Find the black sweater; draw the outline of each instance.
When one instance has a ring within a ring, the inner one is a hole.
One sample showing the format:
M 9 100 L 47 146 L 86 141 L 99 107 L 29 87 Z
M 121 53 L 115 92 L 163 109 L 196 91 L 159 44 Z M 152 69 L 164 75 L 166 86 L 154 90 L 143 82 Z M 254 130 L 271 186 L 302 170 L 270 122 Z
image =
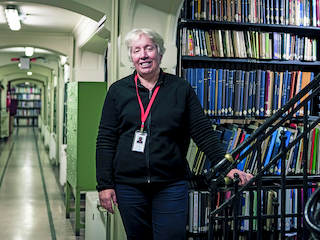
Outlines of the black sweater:
M 132 151 L 132 146 L 134 134 L 141 126 L 141 113 L 136 93 L 134 79 L 135 73 L 116 82 L 111 85 L 107 94 L 102 112 L 96 147 L 96 167 L 97 187 L 98 191 L 114 187 L 114 183 L 136 184 L 149 183 L 167 183 L 187 178 L 189 173 L 186 155 L 191 137 L 208 158 L 215 162 L 222 159 L 225 152 L 207 117 L 206 117 L 194 91 L 187 81 L 179 77 L 161 72 L 157 83 L 160 87 L 145 124 L 145 130 L 148 135 L 144 153 Z M 139 94 L 145 109 L 152 93 L 138 82 Z

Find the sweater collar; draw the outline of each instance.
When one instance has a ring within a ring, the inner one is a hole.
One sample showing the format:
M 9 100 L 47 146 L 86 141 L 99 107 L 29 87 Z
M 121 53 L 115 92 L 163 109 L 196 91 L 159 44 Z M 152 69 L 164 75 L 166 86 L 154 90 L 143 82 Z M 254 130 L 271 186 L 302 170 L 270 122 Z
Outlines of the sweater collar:
M 164 76 L 165 74 L 161 68 L 160 69 L 159 77 L 156 84 L 155 83 L 155 87 L 159 85 L 163 84 L 164 80 Z M 131 77 L 133 85 L 135 85 L 134 80 L 135 76 L 137 73 L 137 71 L 135 70 L 132 75 Z M 138 87 L 140 87 L 144 88 L 144 87 L 141 83 L 138 77 Z

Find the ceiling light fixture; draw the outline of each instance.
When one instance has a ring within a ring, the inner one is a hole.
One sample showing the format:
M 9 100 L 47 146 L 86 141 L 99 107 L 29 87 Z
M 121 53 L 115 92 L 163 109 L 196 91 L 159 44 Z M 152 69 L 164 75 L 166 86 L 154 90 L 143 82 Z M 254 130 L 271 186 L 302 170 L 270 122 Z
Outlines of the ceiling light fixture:
M 29 71 L 28 73 L 27 71 L 27 75 L 31 76 L 33 73 Z
M 11 30 L 16 31 L 20 30 L 21 27 L 20 22 L 18 11 L 16 7 L 17 6 L 10 5 L 9 4 L 5 10 L 5 13 L 7 20 L 9 26 Z
M 25 55 L 29 57 L 31 57 L 32 56 L 34 52 L 34 48 L 32 47 L 26 47 L 25 50 Z

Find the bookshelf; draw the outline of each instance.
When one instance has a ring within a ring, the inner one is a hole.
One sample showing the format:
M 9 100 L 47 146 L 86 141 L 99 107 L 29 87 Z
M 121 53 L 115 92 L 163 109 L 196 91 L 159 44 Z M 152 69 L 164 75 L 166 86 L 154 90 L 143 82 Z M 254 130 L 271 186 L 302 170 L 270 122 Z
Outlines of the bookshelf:
M 81 194 L 88 191 L 93 191 L 96 189 L 95 166 L 95 153 L 96 141 L 102 108 L 106 93 L 106 82 L 69 82 L 67 85 L 67 110 L 66 114 L 67 120 L 66 133 L 67 149 L 66 147 L 67 157 L 66 193 L 65 197 L 66 201 L 66 217 L 70 219 L 70 213 L 75 212 L 75 230 L 77 237 L 80 233 L 80 229 L 84 227 L 84 223 L 80 222 L 81 218 Z M 71 198 L 74 198 L 74 208 L 71 207 Z
M 220 122 L 227 118 L 229 122 L 236 122 L 241 118 L 242 127 L 253 121 L 259 120 L 263 122 L 275 114 L 319 74 L 320 70 L 320 37 L 319 11 L 311 1 L 262 0 L 244 1 L 223 0 L 219 1 L 186 0 L 182 7 L 177 34 L 178 59 L 177 72 L 192 85 L 204 109 L 205 114 L 214 122 Z M 284 211 L 291 216 L 284 218 L 290 222 L 289 227 L 284 229 L 289 233 L 303 227 L 302 223 L 297 221 L 301 216 L 303 210 L 301 201 L 296 200 L 308 196 L 315 187 L 308 186 L 311 192 L 307 194 L 300 191 L 306 190 L 306 179 L 314 184 L 319 181 L 319 172 L 307 173 L 302 172 L 288 173 L 287 182 L 282 190 L 281 173 L 276 175 L 268 173 L 264 175 L 258 189 L 254 187 L 244 195 L 239 197 L 241 201 L 247 198 L 250 206 L 256 196 L 267 199 L 272 193 L 276 192 L 273 197 L 277 197 L 281 205 L 279 194 L 294 195 L 295 201 L 290 202 L 291 210 L 295 207 L 296 213 Z M 250 235 L 247 230 L 255 225 L 244 216 L 248 216 L 249 207 L 247 203 L 236 210 L 239 214 L 232 215 L 225 212 L 221 215 L 223 220 L 213 229 L 219 234 L 226 234 L 229 228 L 232 233 L 231 218 L 238 222 L 238 216 L 242 216 L 241 223 L 245 223 L 240 230 L 240 238 L 249 239 L 255 239 L 256 235 Z M 303 116 L 310 115 L 319 116 L 320 106 L 320 99 L 319 94 L 305 106 L 306 112 L 302 107 L 290 120 L 297 124 L 302 126 Z M 273 211 L 284 212 L 283 206 L 272 208 L 272 213 L 263 212 L 264 216 L 253 221 L 262 221 L 265 226 L 263 230 L 270 238 L 279 239 L 274 232 L 280 233 L 280 227 L 266 229 L 267 222 L 269 227 L 272 221 L 277 221 L 281 224 L 282 219 L 278 218 L 271 219 L 270 214 L 276 215 Z M 210 207 L 217 206 L 223 202 L 226 193 L 230 194 L 231 187 L 222 187 L 215 193 L 216 203 Z M 206 239 L 201 230 L 189 231 L 189 235 Z M 203 190 L 203 186 L 196 183 L 192 192 L 198 191 L 197 196 Z M 193 151 L 192 161 L 201 160 L 201 154 Z M 305 147 L 305 153 L 312 146 L 311 142 L 304 145 L 300 142 Z M 226 130 L 216 129 L 222 134 L 222 141 L 227 141 L 223 136 Z M 300 152 L 304 159 L 311 158 L 304 153 Z M 274 179 L 271 185 L 267 178 Z M 204 156 L 203 160 L 202 167 L 206 165 Z M 267 211 L 266 201 L 263 211 Z M 315 136 L 313 129 L 309 134 Z M 198 168 L 198 177 L 202 178 Z M 223 222 L 228 224 L 220 227 Z M 277 188 L 273 185 L 278 182 Z M 229 239 L 227 234 L 224 239 Z
M 34 85 L 19 84 L 19 85 L 12 86 L 10 93 L 11 101 L 11 107 L 13 112 L 16 112 L 14 120 L 15 122 L 15 126 L 38 126 L 38 117 L 41 113 L 41 89 Z

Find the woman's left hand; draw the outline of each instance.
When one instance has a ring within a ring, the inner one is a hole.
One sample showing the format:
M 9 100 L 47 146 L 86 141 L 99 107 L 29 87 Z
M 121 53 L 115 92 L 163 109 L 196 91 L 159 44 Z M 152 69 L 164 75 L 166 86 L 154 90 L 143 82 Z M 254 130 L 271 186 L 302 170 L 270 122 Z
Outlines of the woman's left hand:
M 239 185 L 242 186 L 246 184 L 252 177 L 253 179 L 253 175 L 249 173 L 244 172 L 237 169 L 233 169 L 226 175 L 232 179 L 234 178 L 234 174 L 237 173 L 238 173 L 240 180 Z

